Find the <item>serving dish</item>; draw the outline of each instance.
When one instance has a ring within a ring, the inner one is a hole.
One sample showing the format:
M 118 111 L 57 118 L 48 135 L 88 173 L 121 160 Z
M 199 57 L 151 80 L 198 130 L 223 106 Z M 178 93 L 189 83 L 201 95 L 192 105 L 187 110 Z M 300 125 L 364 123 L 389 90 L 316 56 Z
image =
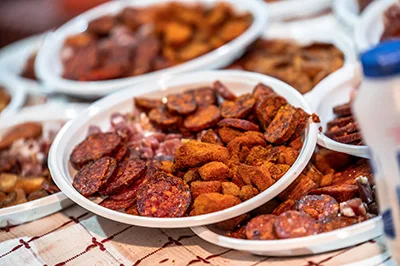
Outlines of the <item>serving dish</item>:
M 0 209 L 0 227 L 19 224 L 38 219 L 58 211 L 74 203 L 66 197 L 62 192 L 59 192 L 54 194 L 35 200 L 13 206 Z M 13 115 L 11 119 L 2 119 L 0 133 L 3 134 L 10 128 L 21 123 L 32 121 L 43 123 L 47 121 L 52 121 L 69 120 L 75 118 L 88 105 L 80 104 L 67 104 L 63 105 L 55 104 L 47 104 L 23 108 L 18 114 Z
M 132 97 L 141 96 L 156 98 L 163 97 L 173 92 L 177 93 L 189 87 L 197 87 L 210 84 L 217 80 L 221 81 L 238 95 L 247 92 L 260 82 L 271 86 L 291 104 L 301 107 L 307 112 L 311 111 L 302 97 L 288 85 L 273 78 L 253 73 L 233 71 L 210 71 L 208 72 L 197 72 L 189 74 L 161 78 L 150 82 L 142 83 L 140 87 L 150 92 L 145 94 L 135 89 L 139 85 L 114 94 L 96 102 L 79 118 L 65 126 L 55 140 L 50 152 L 49 167 L 57 185 L 67 196 L 83 207 L 104 217 L 125 223 L 149 227 L 185 227 L 212 223 L 231 218 L 254 208 L 262 204 L 272 198 L 290 184 L 305 166 L 304 160 L 309 159 L 315 146 L 316 138 L 316 127 L 312 122 L 307 126 L 304 139 L 304 144 L 297 160 L 286 174 L 278 181 L 268 189 L 253 198 L 231 208 L 213 213 L 193 217 L 173 218 L 153 218 L 136 216 L 110 210 L 100 206 L 81 195 L 72 185 L 72 177 L 75 173 L 68 161 L 70 155 L 74 146 L 83 140 L 90 125 L 99 126 L 103 131 L 108 129 L 110 114 L 117 112 L 132 112 Z
M 8 116 L 14 113 L 25 104 L 26 94 L 24 88 L 19 85 L 14 83 L 8 79 L 7 80 L 7 76 L 0 76 L 0 86 L 4 88 L 4 89 L 9 95 L 11 97 L 10 101 L 0 114 L 0 119 Z
M 65 79 L 61 77 L 62 67 L 60 56 L 61 48 L 66 37 L 75 34 L 82 32 L 86 29 L 89 21 L 100 17 L 106 14 L 115 14 L 127 7 L 144 7 L 171 2 L 171 0 L 152 0 L 150 1 L 113 1 L 92 9 L 73 19 L 61 27 L 56 31 L 47 37 L 40 50 L 35 65 L 37 75 L 42 81 L 56 92 L 90 98 L 102 96 L 114 91 L 140 82 L 159 77 L 163 75 L 205 69 L 213 69 L 225 66 L 244 52 L 244 49 L 260 35 L 267 25 L 267 15 L 265 7 L 263 3 L 256 0 L 243 1 L 237 0 L 215 0 L 201 1 L 201 3 L 210 6 L 220 3 L 227 3 L 233 6 L 233 8 L 239 12 L 248 12 L 252 14 L 253 18 L 253 23 L 244 33 L 237 38 L 221 47 L 195 59 L 179 65 L 162 70 L 139 76 L 114 80 L 87 82 L 79 82 Z
M 5 47 L 0 50 L 0 67 L 4 74 L 4 79 L 7 79 L 12 86 L 20 87 L 32 93 L 41 93 L 46 90 L 41 86 L 37 80 L 32 79 L 24 77 L 21 75 L 28 60 L 30 56 L 34 54 L 39 48 L 45 37 L 47 33 L 26 38 L 11 44 Z
M 278 1 L 269 1 L 271 2 L 266 1 L 268 6 L 268 13 L 269 11 L 271 21 L 279 21 L 292 20 L 310 17 L 317 15 L 321 13 L 326 10 L 328 10 L 331 5 L 331 0 L 300 0 L 302 1 L 294 0 L 282 0 Z

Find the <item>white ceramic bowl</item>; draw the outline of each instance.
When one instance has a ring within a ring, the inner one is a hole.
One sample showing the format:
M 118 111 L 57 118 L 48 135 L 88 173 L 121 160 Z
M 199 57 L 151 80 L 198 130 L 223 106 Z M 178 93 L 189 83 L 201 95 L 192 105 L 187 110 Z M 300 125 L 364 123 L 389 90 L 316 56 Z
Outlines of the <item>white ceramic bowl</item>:
M 371 158 L 370 152 L 367 146 L 352 145 L 340 143 L 328 137 L 323 133 L 326 129 L 326 124 L 336 116 L 333 113 L 333 107 L 349 102 L 352 89 L 359 83 L 360 77 L 357 75 L 359 66 L 357 65 L 348 65 L 330 76 L 317 85 L 313 92 L 308 96 L 307 100 L 315 113 L 319 115 L 323 132 L 318 132 L 318 144 L 326 148 L 334 151 L 341 152 L 360 157 L 367 158 Z
M 372 3 L 365 9 L 361 16 L 361 18 L 356 25 L 354 33 L 354 39 L 358 52 L 361 53 L 371 48 L 379 43 L 384 30 L 383 19 L 383 15 L 386 10 L 393 4 L 400 1 L 396 0 L 379 0 Z
M 333 0 L 333 12 L 338 21 L 349 30 L 353 30 L 353 29 L 359 20 L 360 18 L 359 6 L 357 0 Z
M 89 126 L 93 124 L 99 126 L 104 130 L 108 130 L 110 115 L 115 112 L 131 112 L 133 107 L 132 98 L 140 95 L 155 98 L 163 97 L 171 93 L 176 93 L 199 86 L 210 85 L 216 80 L 221 80 L 238 95 L 251 91 L 256 84 L 261 82 L 272 87 L 292 104 L 303 108 L 307 112 L 312 111 L 302 96 L 290 86 L 274 78 L 254 73 L 235 71 L 205 71 L 160 78 L 137 85 L 125 90 L 115 93 L 96 102 L 76 119 L 67 124 L 61 131 L 53 143 L 49 158 L 49 168 L 58 187 L 71 199 L 83 207 L 99 215 L 115 221 L 141 226 L 161 228 L 177 228 L 210 224 L 231 218 L 250 211 L 273 198 L 287 187 L 302 171 L 311 157 L 316 144 L 317 126 L 313 123 L 309 123 L 305 133 L 304 145 L 296 162 L 284 176 L 270 188 L 251 199 L 243 203 L 222 211 L 204 215 L 179 218 L 156 218 L 135 216 L 111 210 L 103 207 L 82 196 L 72 185 L 72 178 L 75 172 L 70 165 L 69 158 L 73 148 L 85 138 Z M 139 86 L 144 91 L 152 91 L 144 95 L 138 88 Z
M 225 236 L 225 231 L 220 230 L 214 226 L 205 226 L 190 228 L 194 233 L 204 240 L 219 246 L 252 253 L 257 255 L 270 256 L 278 256 L 282 257 L 289 256 L 294 256 L 309 255 L 328 252 L 356 245 L 377 237 L 383 234 L 383 224 L 381 218 L 378 217 L 355 225 L 325 233 L 312 236 L 283 240 L 249 240 L 237 239 Z
M 11 44 L 5 47 L 0 50 L 0 68 L 2 72 L 2 76 L 9 81 L 9 83 L 17 87 L 21 87 L 28 92 L 36 94 L 45 92 L 43 86 L 37 81 L 22 77 L 21 74 L 26 63 L 28 59 L 34 52 L 39 50 L 39 48 L 47 33 L 43 34 L 37 35 L 27 38 Z
M 25 90 L 23 88 L 20 84 L 16 84 L 9 80 L 6 75 L 4 75 L 0 74 L 0 86 L 4 87 L 8 92 L 11 96 L 11 100 L 10 102 L 4 110 L 0 112 L 0 119 L 10 116 L 23 106 L 25 102 L 26 96 Z M 0 67 L 0 73 L 4 73 L 2 69 Z
M 0 227 L 19 224 L 27 222 L 44 217 L 60 210 L 72 204 L 72 201 L 67 198 L 61 191 L 52 195 L 39 199 L 14 206 L 0 209 Z M 5 133 L 11 127 L 24 122 L 33 121 L 43 122 L 50 121 L 70 120 L 76 117 L 88 105 L 78 104 L 69 104 L 63 105 L 57 104 L 47 104 L 24 108 L 19 113 L 1 121 L 0 131 L 0 135 Z
M 274 3 L 268 3 L 268 12 L 271 21 L 281 21 L 295 19 L 305 18 L 314 16 L 319 14 L 328 9 L 331 5 L 332 0 L 284 0 Z
M 60 50 L 66 37 L 83 31 L 87 28 L 87 24 L 92 20 L 106 14 L 115 14 L 128 6 L 143 7 L 170 2 L 175 0 L 154 0 L 138 1 L 131 0 L 127 1 L 112 1 L 92 9 L 73 19 L 58 29 L 46 39 L 39 52 L 36 62 L 36 71 L 37 75 L 48 87 L 52 88 L 57 92 L 84 97 L 94 97 L 103 96 L 122 88 L 148 80 L 160 77 L 161 75 L 194 71 L 195 70 L 214 69 L 226 66 L 232 61 L 241 55 L 246 47 L 256 39 L 260 35 L 267 25 L 267 15 L 265 5 L 257 0 L 197 0 L 193 1 L 181 0 L 177 2 L 182 2 L 193 3 L 200 2 L 206 5 L 213 5 L 219 2 L 225 2 L 230 4 L 239 12 L 250 12 L 254 18 L 252 25 L 241 35 L 237 38 L 223 46 L 204 55 L 179 65 L 162 70 L 134 77 L 125 78 L 103 81 L 97 81 L 85 82 L 70 80 L 62 78 L 62 64 L 60 58 Z

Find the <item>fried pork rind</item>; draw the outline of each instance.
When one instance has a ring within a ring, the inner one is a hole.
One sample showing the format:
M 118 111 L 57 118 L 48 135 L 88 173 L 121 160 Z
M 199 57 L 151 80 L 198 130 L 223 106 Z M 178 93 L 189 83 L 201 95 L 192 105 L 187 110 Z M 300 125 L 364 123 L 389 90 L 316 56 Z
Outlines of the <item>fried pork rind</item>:
M 239 197 L 240 193 L 240 189 L 237 185 L 232 182 L 222 182 L 221 185 L 222 190 L 222 194 L 235 196 L 238 197 Z
M 42 126 L 40 123 L 34 122 L 27 122 L 15 126 L 12 128 L 1 137 L 0 142 L 0 150 L 3 149 L 9 148 L 12 144 L 15 141 L 19 139 L 37 138 L 37 137 L 41 136 L 42 132 Z
M 237 174 L 239 175 L 246 185 L 254 185 L 259 191 L 263 191 L 270 187 L 270 186 L 274 184 L 275 181 L 271 178 L 270 174 L 267 169 L 261 166 L 251 166 L 243 164 L 242 164 L 238 166 L 237 170 Z
M 201 166 L 209 162 L 215 161 L 220 162 L 226 162 L 229 160 L 230 156 L 228 149 L 219 145 L 200 142 L 198 141 L 192 140 L 182 145 L 176 152 L 174 160 L 175 164 L 175 168 L 178 170 L 184 170 L 190 168 Z
M 259 191 L 254 187 L 250 185 L 245 185 L 240 188 L 239 197 L 242 201 L 246 201 L 246 200 L 250 199 L 259 194 Z
M 277 239 L 277 237 L 274 228 L 274 224 L 277 218 L 275 215 L 271 215 L 267 214 L 268 215 L 261 215 L 254 218 L 249 221 L 246 226 L 246 235 L 247 239 L 254 240 L 273 240 Z
M 194 168 L 189 170 L 184 174 L 183 179 L 187 184 L 191 184 L 190 183 L 199 179 L 200 179 L 200 176 L 198 172 L 198 169 Z
M 228 166 L 221 162 L 214 161 L 206 164 L 199 168 L 199 173 L 202 179 L 206 181 L 215 180 L 223 181 L 224 180 L 229 178 L 230 176 L 230 172 Z
M 222 141 L 218 135 L 211 129 L 209 129 L 202 135 L 201 140 L 201 141 L 206 143 L 222 145 Z
M 285 142 L 290 139 L 290 138 L 294 133 L 300 121 L 296 117 L 297 112 L 296 108 L 288 104 L 282 107 L 281 107 L 275 117 L 266 130 L 265 135 L 266 140 L 271 143 L 276 144 L 281 144 Z
M 190 184 L 190 187 L 192 195 L 192 199 L 195 200 L 198 196 L 202 194 L 213 193 L 220 193 L 221 191 L 221 182 L 219 181 L 195 181 Z
M 277 162 L 277 163 L 282 164 L 286 164 L 292 166 L 297 159 L 297 158 L 299 155 L 299 151 L 296 150 L 292 148 L 285 146 L 279 146 L 279 151 L 280 149 L 279 156 Z
M 101 158 L 105 156 L 112 156 L 115 151 L 120 147 L 121 143 L 121 138 L 116 133 L 112 132 L 106 133 L 98 133 L 90 135 L 86 139 L 76 146 L 74 148 L 70 156 L 70 161 L 73 167 L 78 170 L 86 164 L 90 162 Z
M 281 152 L 279 148 L 272 148 L 268 147 L 266 148 L 262 146 L 255 146 L 250 149 L 250 150 L 248 155 L 246 159 L 247 164 L 256 166 L 257 165 L 261 165 L 269 163 L 275 163 L 278 159 Z
M 194 213 L 195 215 L 199 215 L 206 214 L 223 210 L 234 206 L 241 203 L 240 199 L 234 196 L 230 195 L 224 195 L 217 193 L 210 193 L 206 194 L 203 194 L 197 197 L 194 201 L 193 207 L 194 209 Z

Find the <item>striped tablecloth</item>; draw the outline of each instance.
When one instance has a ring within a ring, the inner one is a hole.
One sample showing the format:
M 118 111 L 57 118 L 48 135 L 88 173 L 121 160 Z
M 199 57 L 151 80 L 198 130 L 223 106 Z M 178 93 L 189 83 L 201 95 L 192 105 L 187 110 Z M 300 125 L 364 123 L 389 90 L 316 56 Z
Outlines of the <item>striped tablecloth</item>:
M 39 220 L 17 226 L 1 229 L 0 234 L 0 265 L 142 265 L 233 265 L 242 266 L 259 265 L 288 266 L 297 265 L 301 266 L 356 265 L 395 265 L 386 250 L 380 238 L 346 249 L 315 256 L 280 258 L 255 256 L 250 254 L 220 247 L 208 243 L 199 238 L 189 229 L 151 229 L 118 223 L 95 215 L 76 205 L 73 205 L 63 211 Z

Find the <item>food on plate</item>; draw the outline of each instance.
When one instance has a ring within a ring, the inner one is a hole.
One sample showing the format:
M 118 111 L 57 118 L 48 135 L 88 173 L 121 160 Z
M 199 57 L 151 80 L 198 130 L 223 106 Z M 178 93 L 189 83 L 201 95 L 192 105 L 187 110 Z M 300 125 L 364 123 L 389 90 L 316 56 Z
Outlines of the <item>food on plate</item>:
M 35 67 L 34 67 L 37 54 L 37 51 L 35 51 L 35 52 L 31 54 L 25 63 L 24 67 L 21 73 L 21 75 L 22 77 L 34 80 L 37 80 L 35 72 Z
M 161 100 L 139 97 L 134 99 L 135 106 L 133 112 L 125 114 L 116 113 L 111 116 L 111 128 L 105 133 L 95 126 L 90 126 L 87 138 L 74 147 L 70 157 L 70 163 L 78 171 L 73 179 L 73 187 L 87 198 L 101 198 L 100 206 L 116 210 L 122 210 L 129 214 L 153 217 L 178 217 L 200 215 L 218 211 L 237 205 L 268 189 L 288 171 L 299 155 L 304 131 L 311 119 L 309 114 L 300 108 L 291 105 L 271 88 L 262 84 L 255 86 L 251 94 L 235 95 L 222 81 L 216 81 L 208 87 L 193 88 L 178 94 L 171 94 Z M 232 224 L 242 221 L 247 215 L 221 225 L 230 229 Z
M 396 3 L 391 6 L 385 11 L 383 19 L 384 27 L 384 31 L 381 37 L 381 41 L 400 38 L 400 3 Z
M 11 101 L 11 97 L 7 90 L 3 87 L 0 84 L 0 112 L 4 110 L 10 102 Z
M 269 40 L 259 39 L 249 47 L 244 55 L 227 68 L 256 72 L 272 76 L 277 78 L 291 85 L 301 93 L 304 94 L 312 90 L 315 85 L 330 74 L 342 67 L 344 63 L 344 53 L 332 44 L 316 42 L 305 45 L 300 44 L 290 40 Z
M 253 240 L 270 240 L 285 239 L 309 236 L 331 231 L 365 221 L 380 214 L 375 199 L 375 187 L 372 172 L 367 160 L 326 150 L 321 148 L 314 155 L 308 166 L 293 183 L 273 200 L 252 211 L 248 217 L 231 225 L 228 236 L 237 238 Z M 217 227 L 221 227 L 218 222 Z
M 374 1 L 376 0 L 358 0 L 359 13 L 362 13 L 368 5 L 369 5 Z
M 229 3 L 218 3 L 212 7 L 206 7 L 202 5 L 190 5 L 176 2 L 166 4 L 140 8 L 127 7 L 115 15 L 105 15 L 89 22 L 86 31 L 66 38 L 61 53 L 61 58 L 63 65 L 63 78 L 82 81 L 93 81 L 114 79 L 141 75 L 173 66 L 196 58 L 220 47 L 238 37 L 249 28 L 253 20 L 252 16 L 248 13 L 237 13 Z M 185 106 L 179 106 L 180 97 L 172 96 L 176 100 L 170 99 L 170 107 L 173 112 L 176 107 L 182 108 L 189 112 L 193 105 Z M 193 94 L 187 94 L 183 96 L 193 98 Z
M 332 121 L 328 122 L 325 134 L 328 137 L 338 142 L 346 144 L 355 145 L 364 145 L 360 131 L 359 126 L 352 113 L 351 106 L 351 102 L 343 104 L 334 107 L 333 112 L 336 117 Z
M 65 122 L 59 121 L 43 122 L 45 123 L 33 122 L 26 122 L 15 126 L 4 132 L 0 139 L 0 208 L 8 207 L 48 196 L 60 191 L 53 182 L 47 164 L 47 159 L 51 143 L 62 126 Z

